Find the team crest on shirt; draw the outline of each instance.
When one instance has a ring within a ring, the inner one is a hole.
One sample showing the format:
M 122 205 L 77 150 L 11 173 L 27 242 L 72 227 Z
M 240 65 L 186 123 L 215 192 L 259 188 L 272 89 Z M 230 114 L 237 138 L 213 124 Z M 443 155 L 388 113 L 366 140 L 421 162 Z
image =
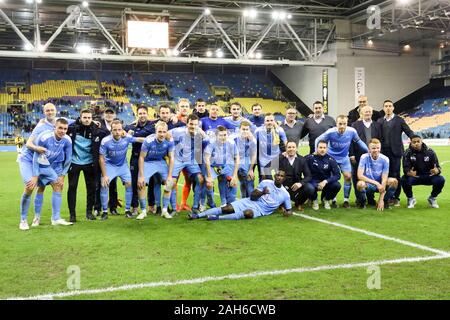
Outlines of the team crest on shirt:
M 425 156 L 424 159 L 425 162 L 428 162 L 429 160 L 429 156 Z
M 323 168 L 326 169 L 328 169 L 329 165 L 328 164 L 324 164 Z
M 411 156 L 411 160 L 414 161 L 416 161 L 416 157 L 415 156 Z

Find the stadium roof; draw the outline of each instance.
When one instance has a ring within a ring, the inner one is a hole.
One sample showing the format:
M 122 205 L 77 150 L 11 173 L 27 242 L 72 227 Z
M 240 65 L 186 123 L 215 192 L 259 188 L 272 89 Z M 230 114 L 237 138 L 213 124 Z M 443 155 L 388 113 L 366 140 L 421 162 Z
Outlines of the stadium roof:
M 291 64 L 295 62 L 311 64 L 316 64 L 320 57 L 337 38 L 352 40 L 355 47 L 364 47 L 366 40 L 370 38 L 382 40 L 386 50 L 396 51 L 404 44 L 436 47 L 449 40 L 450 4 L 448 0 L 404 0 L 408 4 L 401 4 L 396 0 L 365 0 L 279 1 L 275 3 L 270 1 L 176 0 L 169 1 L 155 0 L 136 0 L 132 1 L 104 0 L 88 1 L 89 5 L 84 7 L 81 0 L 43 0 L 39 3 L 25 0 L 0 0 L 0 56 L 12 56 L 15 51 L 18 57 L 63 57 L 84 58 L 77 51 L 82 44 L 88 44 L 95 56 L 101 59 L 117 59 L 165 61 L 190 61 L 206 62 L 213 58 L 207 58 L 207 51 L 214 52 L 220 48 L 224 55 L 221 62 L 272 64 Z M 160 50 L 155 53 L 147 49 L 126 49 L 126 19 L 138 20 L 169 21 L 169 47 L 175 51 Z M 368 29 L 366 24 L 371 12 L 366 9 L 375 5 L 380 15 L 380 28 Z M 351 32 L 344 36 L 336 33 L 336 20 L 351 21 Z M 257 17 L 243 16 L 244 10 L 255 9 Z M 274 11 L 278 12 L 278 18 L 273 18 Z M 203 13 L 206 8 L 210 10 L 210 14 Z

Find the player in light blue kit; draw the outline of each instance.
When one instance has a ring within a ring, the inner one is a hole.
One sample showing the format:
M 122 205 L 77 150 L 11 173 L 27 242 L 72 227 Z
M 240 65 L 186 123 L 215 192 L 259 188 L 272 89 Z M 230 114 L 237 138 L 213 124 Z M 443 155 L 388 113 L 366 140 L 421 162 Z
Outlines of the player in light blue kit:
M 228 140 L 228 136 L 227 129 L 222 126 L 217 126 L 216 139 L 209 144 L 204 151 L 204 156 L 205 164 L 203 173 L 205 177 L 207 190 L 209 198 L 213 198 L 213 191 L 214 181 L 217 177 L 220 196 L 222 206 L 234 202 L 236 198 L 238 177 L 237 179 L 237 174 L 239 167 L 239 155 L 237 147 L 233 140 Z
M 331 128 L 315 139 L 316 151 L 319 141 L 324 141 L 328 142 L 328 154 L 336 160 L 344 177 L 344 197 L 343 208 L 349 208 L 349 200 L 351 189 L 352 179 L 351 172 L 352 168 L 349 156 L 349 149 L 352 141 L 356 143 L 361 150 L 368 153 L 368 149 L 364 142 L 360 139 L 355 129 L 347 126 L 348 119 L 346 115 L 341 115 L 336 118 L 336 127 Z M 336 207 L 336 201 L 334 198 L 333 203 L 333 207 Z
M 239 131 L 242 121 L 249 121 L 244 117 L 242 115 L 242 107 L 240 103 L 238 102 L 233 102 L 230 106 L 230 112 L 231 116 L 225 117 L 224 116 L 224 120 L 228 122 L 232 129 L 229 130 L 229 137 L 233 139 L 238 136 L 239 136 Z M 256 129 L 256 126 L 252 124 L 251 126 L 251 130 L 253 133 Z
M 103 139 L 100 146 L 100 153 L 99 162 L 102 174 L 100 198 L 103 212 L 101 217 L 102 221 L 108 218 L 108 194 L 110 181 L 119 176 L 126 188 L 125 198 L 126 200 L 125 213 L 125 217 L 130 218 L 134 217 L 130 211 L 132 197 L 131 174 L 126 158 L 129 144 L 137 142 L 144 142 L 144 137 L 132 137 L 131 135 L 125 134 L 120 120 L 113 120 L 111 123 L 111 134 Z
M 187 126 L 170 130 L 175 147 L 174 167 L 172 174 L 174 190 L 177 186 L 178 176 L 183 169 L 186 169 L 190 178 L 195 181 L 194 194 L 194 201 L 192 209 L 193 212 L 199 212 L 199 202 L 204 181 L 199 165 L 202 163 L 202 152 L 204 144 L 209 143 L 206 134 L 199 127 L 199 119 L 197 115 L 192 114 L 187 117 Z
M 272 179 L 272 169 L 277 171 L 279 166 L 279 155 L 286 150 L 287 138 L 284 130 L 276 125 L 275 119 L 273 113 L 267 113 L 264 118 L 264 125 L 255 130 L 255 135 L 258 147 L 258 152 L 259 180 Z
M 207 217 L 208 220 L 229 220 L 250 219 L 270 215 L 281 206 L 284 215 L 289 216 L 292 214 L 291 209 L 292 209 L 290 195 L 283 185 L 285 178 L 285 172 L 281 170 L 278 170 L 275 176 L 275 181 L 271 180 L 263 180 L 252 193 L 250 197 L 238 200 L 223 207 L 217 208 L 213 208 L 201 213 L 193 213 L 188 216 L 189 220 Z
M 34 143 L 35 147 L 46 151 L 42 153 L 34 152 L 27 148 L 19 160 L 19 167 L 25 186 L 20 205 L 21 217 L 21 221 L 19 227 L 22 230 L 29 230 L 27 218 L 32 193 L 36 186 L 43 187 L 48 184 L 51 184 L 53 189 L 52 198 L 52 225 L 72 225 L 60 217 L 60 211 L 62 198 L 61 194 L 64 183 L 64 178 L 70 166 L 72 154 L 72 143 L 70 138 L 66 134 L 68 127 L 68 122 L 62 118 L 55 121 L 56 126 L 54 130 L 45 131 L 38 135 Z M 32 226 L 35 227 L 40 225 L 40 211 L 35 215 Z
M 361 198 L 360 200 L 360 208 L 365 208 L 366 200 L 366 193 L 372 193 L 379 192 L 380 194 L 377 206 L 377 211 L 382 211 L 389 208 L 388 201 L 394 197 L 394 194 L 398 185 L 397 179 L 388 177 L 389 171 L 389 158 L 380 153 L 381 147 L 381 143 L 377 138 L 372 138 L 369 144 L 369 153 L 363 154 L 360 159 L 357 176 L 358 178 L 357 188 Z
M 240 128 L 240 136 L 234 139 L 239 151 L 240 163 L 238 173 L 238 178 L 240 181 L 241 198 L 246 198 L 250 196 L 254 189 L 254 181 L 255 177 L 254 173 L 254 169 L 256 162 L 257 155 L 257 151 L 256 140 L 251 133 L 250 128 L 251 124 L 247 121 L 242 121 Z
M 159 174 L 165 185 L 163 199 L 163 207 L 161 216 L 169 219 L 173 217 L 168 212 L 168 207 L 170 200 L 172 186 L 172 173 L 174 161 L 174 142 L 166 140 L 166 136 L 168 131 L 168 127 L 167 123 L 163 121 L 158 121 L 155 126 L 156 133 L 147 137 L 142 145 L 138 162 L 139 171 L 138 176 L 139 202 L 140 204 L 141 212 L 136 219 L 141 220 L 147 216 L 146 207 L 146 199 L 147 195 L 146 190 L 146 185 L 155 174 Z M 157 188 L 161 189 L 161 184 L 155 183 L 155 194 L 161 194 L 156 192 Z M 169 157 L 169 165 L 167 165 L 165 158 Z

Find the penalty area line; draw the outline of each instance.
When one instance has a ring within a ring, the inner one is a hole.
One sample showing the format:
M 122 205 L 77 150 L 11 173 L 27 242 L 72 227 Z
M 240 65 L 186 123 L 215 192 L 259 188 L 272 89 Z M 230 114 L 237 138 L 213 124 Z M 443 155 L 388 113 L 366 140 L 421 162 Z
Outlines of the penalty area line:
M 377 233 L 362 229 L 327 220 L 318 218 L 311 216 L 297 213 L 293 213 L 293 215 L 301 217 L 310 220 L 326 224 L 360 233 L 373 237 L 395 242 L 400 244 L 422 250 L 434 253 L 441 256 L 449 256 L 450 252 L 443 251 L 408 241 L 393 237 Z
M 56 298 L 62 298 L 74 296 L 99 294 L 123 291 L 127 291 L 148 288 L 153 288 L 186 285 L 199 284 L 218 281 L 250 278 L 254 278 L 264 276 L 272 276 L 299 273 L 313 272 L 329 270 L 346 269 L 360 268 L 374 266 L 419 262 L 450 258 L 450 254 L 445 255 L 440 255 L 404 258 L 388 260 L 379 260 L 359 263 L 355 263 L 331 265 L 326 265 L 314 267 L 307 267 L 267 271 L 260 271 L 248 273 L 234 274 L 230 274 L 222 276 L 211 276 L 199 278 L 173 281 L 167 281 L 151 282 L 136 284 L 131 284 L 114 287 L 95 289 L 70 291 L 55 293 L 51 293 L 26 297 L 12 297 L 7 300 L 50 300 Z

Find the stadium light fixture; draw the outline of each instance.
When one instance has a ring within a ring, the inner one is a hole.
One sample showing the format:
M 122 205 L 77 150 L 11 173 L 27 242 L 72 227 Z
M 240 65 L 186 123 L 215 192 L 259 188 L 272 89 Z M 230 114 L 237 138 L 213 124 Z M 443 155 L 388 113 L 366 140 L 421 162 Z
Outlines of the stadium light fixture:
M 255 58 L 258 59 L 262 59 L 262 53 L 261 52 L 257 52 L 255 55 Z
M 84 54 L 88 54 L 92 52 L 92 48 L 89 45 L 85 44 L 82 44 L 78 45 L 76 49 L 78 53 Z
M 407 45 L 404 45 L 403 49 L 406 51 L 407 51 L 411 50 L 411 46 L 409 44 L 405 44 Z
M 151 53 L 152 55 L 156 55 L 157 51 L 156 49 L 151 49 Z
M 441 33 L 445 33 L 445 30 L 441 30 Z
M 398 0 L 399 3 L 403 5 L 404 5 L 408 4 L 410 0 Z
M 271 17 L 272 15 L 272 19 L 279 19 L 280 13 L 277 11 L 273 11 Z
M 33 3 L 33 0 L 26 0 L 26 3 L 30 4 Z
M 373 42 L 370 38 L 367 42 L 368 47 L 369 46 L 373 46 Z
M 87 1 L 83 1 L 82 4 L 82 6 L 86 8 L 87 6 L 88 8 L 89 4 Z
M 251 59 L 255 58 L 255 54 L 252 52 L 248 54 L 248 57 Z
M 279 15 L 279 19 L 281 20 L 285 20 L 287 16 L 286 12 L 280 12 Z
M 32 50 L 32 48 L 33 48 L 31 44 L 27 43 L 26 43 L 24 47 L 25 50 L 28 51 Z
M 257 13 L 256 9 L 252 9 L 254 8 L 250 9 L 246 9 L 243 11 L 243 15 L 244 17 L 248 17 L 253 19 L 257 17 Z
M 105 54 L 109 51 L 108 50 L 106 47 L 103 47 L 101 50 L 102 53 Z
M 208 50 L 207 52 L 206 50 L 206 56 L 208 57 L 212 57 L 213 54 L 212 51 Z
M 36 3 L 40 4 L 41 2 L 42 4 L 42 0 L 36 0 Z
M 209 8 L 205 8 L 204 10 L 204 14 L 206 15 L 210 15 L 211 14 L 211 10 Z
M 176 49 L 172 50 L 173 57 L 174 56 L 178 56 L 180 52 L 181 51 L 179 51 Z
M 287 17 L 287 19 L 292 19 L 292 14 L 288 14 Z
M 224 56 L 224 54 L 222 50 L 220 49 L 219 48 L 216 52 L 216 56 L 219 58 L 223 58 Z

